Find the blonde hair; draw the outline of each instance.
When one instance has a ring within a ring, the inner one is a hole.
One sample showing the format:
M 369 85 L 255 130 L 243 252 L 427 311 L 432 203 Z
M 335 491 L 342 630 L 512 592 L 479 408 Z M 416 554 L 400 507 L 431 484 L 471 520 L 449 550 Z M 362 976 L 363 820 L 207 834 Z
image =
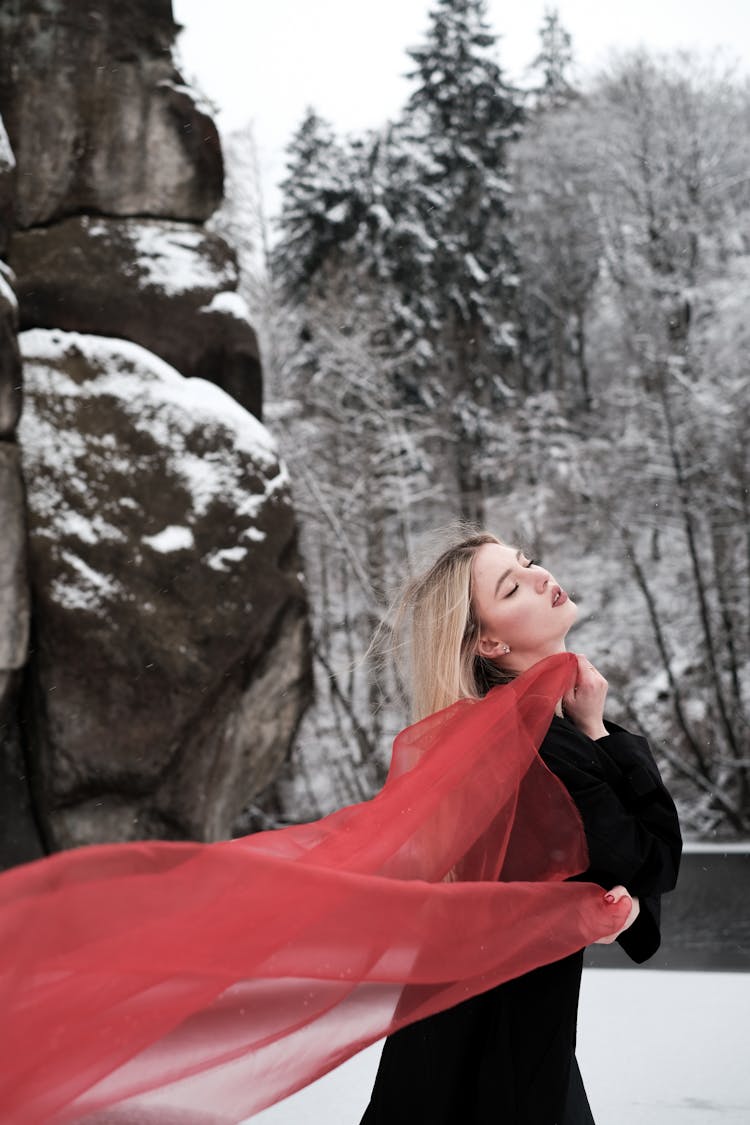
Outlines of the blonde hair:
M 495 684 L 507 682 L 512 676 L 478 654 L 479 622 L 472 604 L 473 592 L 472 564 L 481 545 L 503 542 L 488 532 L 476 532 L 461 539 L 446 548 L 427 570 L 410 581 L 399 600 L 393 627 L 397 638 L 410 634 L 398 647 L 409 651 L 412 716 L 416 721 L 463 698 L 479 699 Z

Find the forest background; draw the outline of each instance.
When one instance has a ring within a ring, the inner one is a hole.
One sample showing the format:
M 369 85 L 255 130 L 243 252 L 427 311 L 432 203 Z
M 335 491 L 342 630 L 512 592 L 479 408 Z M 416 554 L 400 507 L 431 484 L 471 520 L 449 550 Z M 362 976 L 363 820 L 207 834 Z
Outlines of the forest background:
M 260 172 L 251 129 L 226 140 L 227 202 L 215 221 L 240 250 L 243 289 L 262 337 L 268 421 L 291 469 L 314 622 L 317 701 L 304 720 L 286 774 L 250 811 L 253 826 L 310 818 L 373 793 L 383 781 L 391 738 L 409 720 L 398 665 L 367 649 L 398 587 L 435 543 L 430 530 L 460 518 L 489 527 L 544 561 L 581 606 L 571 648 L 585 652 L 609 678 L 612 717 L 646 732 L 679 799 L 688 833 L 710 839 L 747 834 L 750 824 L 750 495 L 747 301 L 750 287 L 750 86 L 730 69 L 699 55 L 629 52 L 578 87 L 572 79 L 573 44 L 554 9 L 547 12 L 527 85 L 507 81 L 482 0 L 436 0 L 423 44 L 409 51 L 411 94 L 397 117 L 359 135 L 340 137 L 311 107 L 290 143 L 279 229 L 270 229 L 263 210 Z

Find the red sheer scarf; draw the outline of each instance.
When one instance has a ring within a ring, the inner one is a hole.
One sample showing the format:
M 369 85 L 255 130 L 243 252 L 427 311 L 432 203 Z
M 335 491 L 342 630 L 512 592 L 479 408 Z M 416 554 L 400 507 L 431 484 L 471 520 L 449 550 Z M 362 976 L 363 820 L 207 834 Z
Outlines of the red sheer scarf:
M 13 869 L 0 876 L 0 996 L 2 1007 L 0 1098 L 3 1119 L 22 1125 L 79 1120 L 186 1125 L 190 1123 L 235 1123 L 307 1084 L 386 1033 L 576 950 L 621 927 L 630 904 L 607 905 L 599 886 L 563 880 L 588 866 L 581 821 L 564 787 L 536 755 L 556 704 L 575 678 L 576 658 L 565 654 L 544 660 L 508 686 L 493 689 L 483 701 L 462 701 L 406 729 L 396 738 L 387 783 L 373 800 L 341 810 L 317 822 L 214 844 L 150 842 L 84 847 Z

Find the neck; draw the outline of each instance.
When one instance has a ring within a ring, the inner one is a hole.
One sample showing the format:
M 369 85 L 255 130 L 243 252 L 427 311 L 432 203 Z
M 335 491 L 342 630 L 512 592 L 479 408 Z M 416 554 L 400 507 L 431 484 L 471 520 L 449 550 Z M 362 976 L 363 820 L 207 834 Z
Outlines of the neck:
M 525 671 L 546 657 L 567 651 L 564 637 L 556 644 L 543 651 L 536 651 L 527 653 L 514 651 L 511 657 L 512 666 L 509 670 L 518 675 Z M 564 717 L 561 698 L 556 704 L 554 713 L 559 717 Z
M 514 649 L 509 659 L 501 665 L 513 673 L 519 675 L 547 657 L 567 651 L 564 638 L 560 642 L 542 650 L 536 650 L 525 652 Z

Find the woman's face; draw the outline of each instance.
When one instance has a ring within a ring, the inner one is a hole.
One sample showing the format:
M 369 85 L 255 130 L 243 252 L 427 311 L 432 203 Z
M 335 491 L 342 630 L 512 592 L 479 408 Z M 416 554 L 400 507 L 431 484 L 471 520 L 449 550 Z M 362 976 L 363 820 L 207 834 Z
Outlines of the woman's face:
M 546 569 L 515 549 L 506 545 L 490 543 L 479 547 L 473 562 L 473 603 L 480 625 L 479 654 L 510 670 L 521 671 L 547 656 L 565 649 L 564 638 L 577 617 L 577 608 Z

